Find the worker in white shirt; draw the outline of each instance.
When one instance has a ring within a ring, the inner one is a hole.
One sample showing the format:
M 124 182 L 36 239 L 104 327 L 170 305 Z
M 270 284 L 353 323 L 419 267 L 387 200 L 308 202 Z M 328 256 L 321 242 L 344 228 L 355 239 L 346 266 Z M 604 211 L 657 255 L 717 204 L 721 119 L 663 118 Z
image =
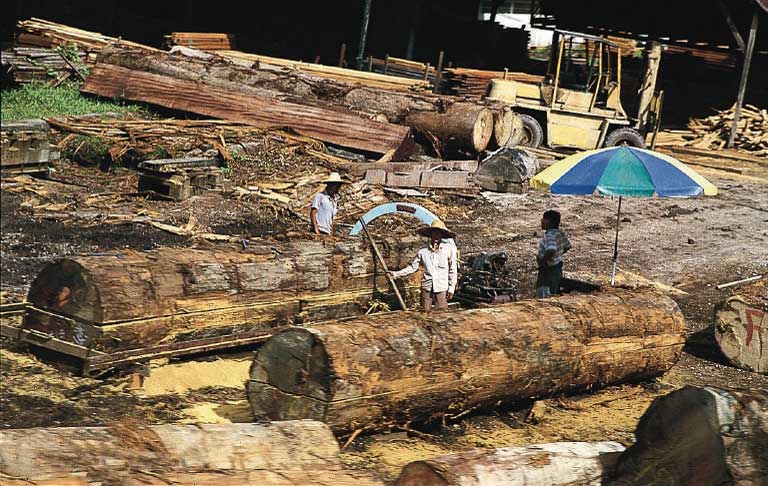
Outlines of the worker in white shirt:
M 323 181 L 326 185 L 325 189 L 321 192 L 315 195 L 312 202 L 310 214 L 311 231 L 319 235 L 323 234 L 333 236 L 334 230 L 334 222 L 338 209 L 338 201 L 340 188 L 344 182 L 341 177 L 337 172 L 333 172 Z
M 392 277 L 397 278 L 406 276 L 416 272 L 422 264 L 424 269 L 421 285 L 421 302 L 422 310 L 427 312 L 432 309 L 433 303 L 437 309 L 447 308 L 448 301 L 452 299 L 457 283 L 457 250 L 455 244 L 442 241 L 444 239 L 455 238 L 455 233 L 447 229 L 444 223 L 436 219 L 431 226 L 426 226 L 419 229 L 417 234 L 430 238 L 429 246 L 418 251 L 417 255 L 408 267 L 391 273 Z

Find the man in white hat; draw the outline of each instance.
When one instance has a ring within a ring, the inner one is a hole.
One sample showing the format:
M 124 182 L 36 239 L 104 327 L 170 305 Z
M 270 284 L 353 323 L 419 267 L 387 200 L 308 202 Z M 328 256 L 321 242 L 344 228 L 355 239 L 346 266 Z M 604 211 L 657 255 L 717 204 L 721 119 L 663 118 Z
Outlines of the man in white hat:
M 457 250 L 454 244 L 443 242 L 443 239 L 455 238 L 455 233 L 447 229 L 444 223 L 436 219 L 431 225 L 420 228 L 416 234 L 430 238 L 430 245 L 426 248 L 422 248 L 408 267 L 391 273 L 394 278 L 404 277 L 416 272 L 422 264 L 424 269 L 421 285 L 421 305 L 423 311 L 430 311 L 434 302 L 437 309 L 447 308 L 448 301 L 452 299 L 457 283 Z
M 337 172 L 333 172 L 323 181 L 326 185 L 325 189 L 321 192 L 316 194 L 312 202 L 310 213 L 311 230 L 316 234 L 323 234 L 333 236 L 335 217 L 338 211 L 338 202 L 339 190 L 344 182 L 341 177 Z

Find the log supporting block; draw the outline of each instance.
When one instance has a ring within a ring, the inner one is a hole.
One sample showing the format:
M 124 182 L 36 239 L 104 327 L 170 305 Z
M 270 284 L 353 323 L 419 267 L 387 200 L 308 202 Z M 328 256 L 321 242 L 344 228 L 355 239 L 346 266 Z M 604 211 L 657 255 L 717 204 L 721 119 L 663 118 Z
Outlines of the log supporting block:
M 462 189 L 474 187 L 471 179 L 472 173 L 465 171 L 424 171 L 421 176 L 420 187 L 442 189 Z

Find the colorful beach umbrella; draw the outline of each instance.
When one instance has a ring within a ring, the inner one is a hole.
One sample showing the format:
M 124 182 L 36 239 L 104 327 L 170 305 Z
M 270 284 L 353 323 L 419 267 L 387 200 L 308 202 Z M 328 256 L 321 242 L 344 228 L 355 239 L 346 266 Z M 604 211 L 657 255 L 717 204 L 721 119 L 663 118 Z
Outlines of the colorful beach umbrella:
M 657 152 L 633 147 L 620 146 L 588 151 L 572 155 L 552 165 L 531 179 L 530 184 L 533 188 L 563 195 L 590 195 L 595 194 L 619 197 L 613 259 L 611 275 L 611 285 L 615 283 L 615 275 L 618 256 L 618 240 L 622 197 L 689 197 L 701 195 L 713 196 L 717 194 L 717 188 L 703 177 L 681 162 L 672 157 Z

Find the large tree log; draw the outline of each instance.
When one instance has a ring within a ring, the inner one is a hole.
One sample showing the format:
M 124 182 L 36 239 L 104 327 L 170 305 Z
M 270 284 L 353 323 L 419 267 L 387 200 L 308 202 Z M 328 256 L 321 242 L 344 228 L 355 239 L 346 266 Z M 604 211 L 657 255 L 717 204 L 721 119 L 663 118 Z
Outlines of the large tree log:
M 714 333 L 715 339 L 724 356 L 735 366 L 743 369 L 768 375 L 768 286 L 763 281 L 745 289 L 742 295 L 730 297 L 717 306 Z
M 412 462 L 405 466 L 397 482 L 397 486 L 564 486 L 572 485 L 599 486 L 625 447 L 615 442 L 564 442 L 513 448 L 487 449 L 478 449 L 464 453 L 439 457 L 428 460 Z
M 252 330 L 262 326 L 265 331 L 276 325 L 292 323 L 304 312 L 313 320 L 339 305 L 340 317 L 349 315 L 345 305 L 352 302 L 369 300 L 373 293 L 373 260 L 366 242 L 360 239 L 340 242 L 297 240 L 284 244 L 251 244 L 247 250 L 205 250 L 165 248 L 149 252 L 126 251 L 116 255 L 71 257 L 54 262 L 43 268 L 30 287 L 27 301 L 46 312 L 30 311 L 24 321 L 24 327 L 50 333 L 59 338 L 104 351 L 127 349 L 178 340 L 182 335 L 197 336 L 202 332 L 233 330 L 246 325 Z M 390 264 L 404 266 L 419 243 L 416 238 L 397 241 L 385 240 Z M 378 288 L 387 288 L 382 278 Z
M 167 425 L 147 426 L 120 424 L 110 427 L 87 427 L 0 430 L 0 473 L 8 476 L 31 480 L 40 484 L 58 478 L 74 478 L 85 473 L 85 479 L 92 484 L 98 481 L 112 485 L 135 484 L 180 484 L 168 481 L 176 480 L 183 484 L 254 484 L 277 485 L 310 484 L 346 484 L 375 485 L 382 484 L 365 474 L 345 472 L 339 457 L 339 447 L 330 430 L 323 423 L 308 421 L 293 421 L 264 424 Z
M 276 419 L 310 418 L 325 421 L 337 432 L 361 429 L 384 428 L 394 424 L 459 412 L 504 401 L 527 399 L 596 386 L 653 377 L 665 372 L 678 360 L 683 344 L 683 317 L 674 301 L 658 294 L 620 291 L 594 295 L 572 295 L 544 300 L 532 300 L 482 309 L 428 315 L 411 312 L 387 314 L 285 330 L 269 339 L 258 352 L 252 365 L 247 390 L 254 414 Z
M 747 486 L 768 484 L 768 390 L 735 391 L 688 386 L 682 389 L 656 399 L 642 417 L 635 433 L 637 442 L 620 457 L 616 467 L 616 476 L 610 484 L 619 486 L 664 484 L 670 486 L 730 485 Z
M 81 91 L 112 98 L 120 98 L 154 104 L 173 109 L 240 122 L 262 128 L 291 128 L 304 135 L 346 147 L 382 154 L 392 150 L 396 150 L 395 159 L 407 157 L 412 149 L 412 142 L 409 128 L 367 119 L 349 112 L 315 106 L 301 105 L 253 95 L 246 95 L 188 81 L 102 63 L 98 63 L 92 69 Z
M 443 113 L 453 105 L 461 105 L 464 112 L 478 106 L 485 106 L 493 110 L 495 117 L 496 142 L 502 147 L 510 138 L 514 115 L 500 103 L 418 92 L 374 88 L 341 80 L 325 79 L 301 70 L 286 68 L 273 68 L 268 69 L 238 65 L 225 58 L 213 55 L 205 60 L 180 54 L 158 53 L 149 53 L 131 49 L 109 48 L 100 53 L 98 62 L 199 83 L 239 93 L 271 98 L 301 104 L 323 107 L 332 106 L 355 112 L 370 118 L 384 117 L 391 123 L 408 124 L 408 114 L 414 112 Z M 470 137 L 469 131 L 464 137 Z
M 466 148 L 479 152 L 487 147 L 494 133 L 494 117 L 492 111 L 482 106 L 461 104 L 449 107 L 444 113 L 426 112 L 416 112 L 409 114 L 406 120 L 407 124 L 420 130 L 435 135 L 445 144 Z

